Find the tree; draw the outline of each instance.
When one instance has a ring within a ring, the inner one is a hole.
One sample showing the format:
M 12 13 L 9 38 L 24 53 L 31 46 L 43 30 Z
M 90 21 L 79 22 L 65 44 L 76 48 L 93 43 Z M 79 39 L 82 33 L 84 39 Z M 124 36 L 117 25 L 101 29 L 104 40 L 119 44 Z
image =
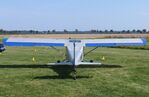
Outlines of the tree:
M 48 29 L 47 34 L 50 34 L 50 30 L 49 31 Z
M 33 34 L 34 31 L 32 30 L 28 31 L 31 33 L 29 34 Z
M 108 30 L 105 30 L 105 33 L 108 33 Z
M 137 30 L 137 33 L 141 33 L 141 30 Z
M 111 28 L 110 32 L 113 33 L 114 32 Z
M 145 29 L 143 29 L 142 32 L 145 33 L 148 31 Z
M 64 32 L 68 32 L 65 28 L 64 31 Z
M 52 32 L 56 32 L 56 30 L 52 30 Z
M 91 32 L 97 32 L 97 30 L 92 29 Z
M 39 31 L 35 31 L 36 34 L 39 34 Z
M 121 31 L 124 33 L 127 31 L 123 30 Z
M 133 28 L 132 33 L 135 33 L 137 31 L 134 29 Z
M 127 33 L 130 33 L 130 30 L 127 30 Z
M 3 32 L 3 29 L 0 29 L 0 34 L 4 33 Z
M 75 32 L 79 32 L 79 30 L 77 29 L 75 29 Z
M 101 30 L 98 32 L 102 33 L 104 31 Z

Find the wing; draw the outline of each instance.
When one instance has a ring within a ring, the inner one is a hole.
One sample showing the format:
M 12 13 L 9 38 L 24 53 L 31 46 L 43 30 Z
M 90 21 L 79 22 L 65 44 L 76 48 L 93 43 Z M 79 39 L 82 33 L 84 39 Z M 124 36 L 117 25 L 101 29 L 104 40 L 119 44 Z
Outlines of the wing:
M 123 39 L 94 39 L 90 40 L 92 39 L 88 40 L 82 40 L 82 41 L 84 45 L 84 46 L 89 47 L 104 47 L 119 46 L 143 46 L 147 44 L 145 43 L 147 43 L 145 38 L 131 38 L 125 39 L 127 38 Z
M 65 39 L 53 39 L 39 38 L 4 38 L 3 40 L 3 44 L 7 46 L 61 46 L 59 47 L 64 46 L 65 46 L 65 44 L 67 40 Z

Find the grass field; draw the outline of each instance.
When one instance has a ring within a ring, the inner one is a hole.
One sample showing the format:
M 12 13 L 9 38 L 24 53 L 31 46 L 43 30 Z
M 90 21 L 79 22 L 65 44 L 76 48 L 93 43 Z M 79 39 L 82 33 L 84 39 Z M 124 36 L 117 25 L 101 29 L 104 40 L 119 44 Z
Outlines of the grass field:
M 93 59 L 96 61 L 100 61 L 103 63 L 108 65 L 103 66 L 96 68 L 77 68 L 77 75 L 78 76 L 77 80 L 74 80 L 70 77 L 61 78 L 56 75 L 59 75 L 50 68 L 43 66 L 49 62 L 51 62 L 64 59 L 64 55 L 65 49 L 63 48 L 59 48 L 62 52 L 58 52 L 52 49 L 45 47 L 31 47 L 33 48 L 25 47 L 7 47 L 7 51 L 1 54 L 0 55 L 0 97 L 148 97 L 149 95 L 149 50 L 130 49 L 110 48 L 99 48 L 95 51 L 86 56 L 85 59 Z M 105 55 L 105 60 L 103 61 L 100 59 Z M 32 62 L 32 58 L 35 57 L 36 62 Z M 92 48 L 86 48 L 85 50 L 86 52 Z M 37 52 L 33 52 L 36 48 Z

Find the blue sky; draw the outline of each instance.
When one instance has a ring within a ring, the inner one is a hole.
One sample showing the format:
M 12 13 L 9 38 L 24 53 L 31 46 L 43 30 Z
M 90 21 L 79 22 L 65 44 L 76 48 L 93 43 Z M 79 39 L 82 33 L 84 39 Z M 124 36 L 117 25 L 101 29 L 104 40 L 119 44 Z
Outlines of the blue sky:
M 50 30 L 54 29 L 61 30 L 65 29 L 72 30 L 76 29 L 82 30 L 99 29 L 103 30 L 108 29 L 121 30 L 126 29 L 124 30 L 130 29 L 128 30 L 137 29 L 143 29 L 145 28 L 149 30 L 149 0 L 1 0 L 0 5 L 0 28 L 6 29 L 9 30 L 31 30 L 29 29 L 38 30 Z

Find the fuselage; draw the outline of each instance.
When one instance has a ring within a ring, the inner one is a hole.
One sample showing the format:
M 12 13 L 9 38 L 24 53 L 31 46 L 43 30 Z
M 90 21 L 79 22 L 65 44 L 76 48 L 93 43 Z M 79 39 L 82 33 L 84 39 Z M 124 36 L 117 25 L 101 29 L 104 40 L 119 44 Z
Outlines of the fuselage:
M 66 44 L 67 56 L 67 60 L 72 63 L 72 65 L 76 66 L 80 64 L 80 63 L 83 59 L 83 44 L 82 46 L 81 41 L 77 40 L 70 40 L 69 43 Z

